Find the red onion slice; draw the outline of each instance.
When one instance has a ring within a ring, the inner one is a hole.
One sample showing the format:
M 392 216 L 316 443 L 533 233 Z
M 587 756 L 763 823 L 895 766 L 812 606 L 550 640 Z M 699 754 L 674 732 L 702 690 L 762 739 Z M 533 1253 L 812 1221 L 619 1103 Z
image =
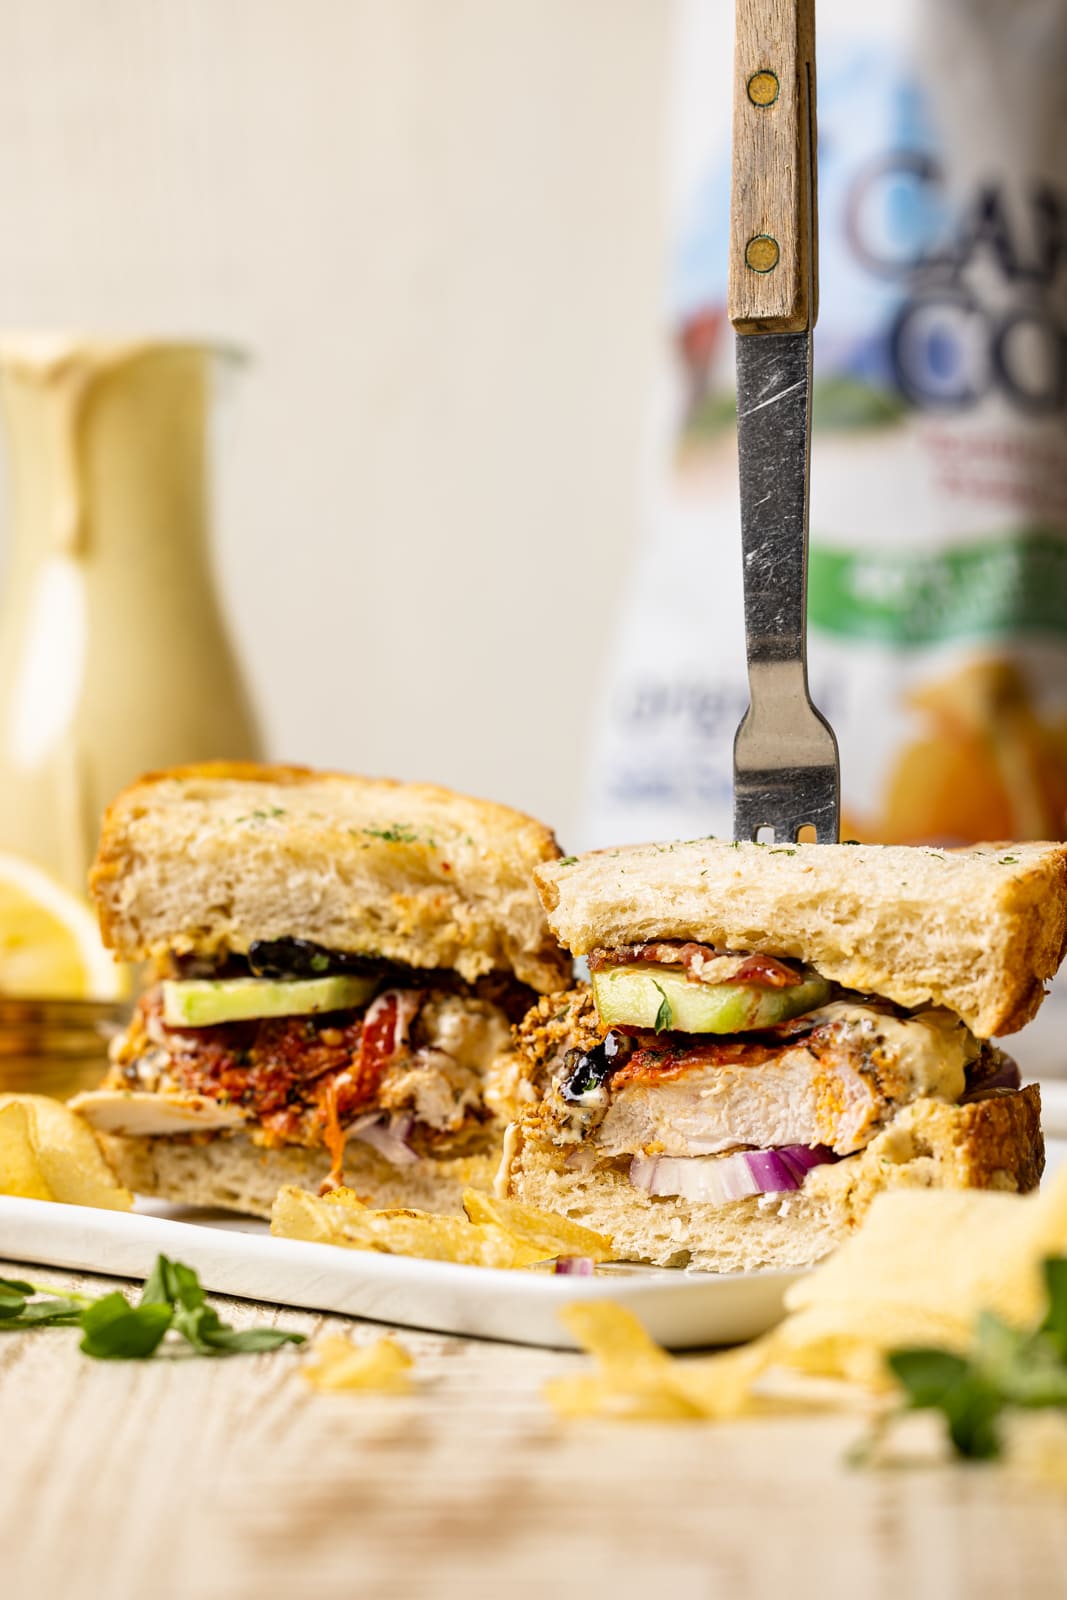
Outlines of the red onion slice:
M 1018 1090 L 1021 1085 L 1021 1077 L 1018 1065 L 1014 1059 L 1002 1052 L 998 1052 L 1000 1059 L 990 1066 L 986 1066 L 984 1077 L 979 1070 L 975 1075 L 976 1079 L 960 1098 L 959 1104 L 964 1105 L 984 1097 L 996 1090 Z
M 633 1157 L 629 1173 L 630 1183 L 652 1195 L 678 1197 L 711 1204 L 721 1204 L 761 1194 L 794 1191 L 801 1186 L 812 1167 L 837 1160 L 833 1152 L 823 1146 L 809 1147 L 797 1145 L 759 1151 L 744 1151 L 721 1157 Z
M 388 1121 L 381 1113 L 374 1113 L 357 1120 L 345 1130 L 346 1136 L 360 1139 L 375 1148 L 384 1158 L 397 1167 L 408 1166 L 418 1161 L 419 1157 L 406 1141 L 410 1134 L 414 1121 L 413 1117 L 400 1115 Z
M 553 1267 L 553 1273 L 559 1275 L 593 1276 L 594 1264 L 591 1258 L 583 1257 L 560 1257 L 555 1260 Z

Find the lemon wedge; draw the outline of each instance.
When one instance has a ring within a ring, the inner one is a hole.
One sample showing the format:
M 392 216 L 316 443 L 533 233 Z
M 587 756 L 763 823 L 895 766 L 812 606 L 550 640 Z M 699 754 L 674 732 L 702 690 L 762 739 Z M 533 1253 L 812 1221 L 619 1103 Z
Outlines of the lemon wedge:
M 122 999 L 127 990 L 127 975 L 102 944 L 96 921 L 89 905 L 39 867 L 21 857 L 0 853 L 0 994 L 21 998 L 92 1000 Z

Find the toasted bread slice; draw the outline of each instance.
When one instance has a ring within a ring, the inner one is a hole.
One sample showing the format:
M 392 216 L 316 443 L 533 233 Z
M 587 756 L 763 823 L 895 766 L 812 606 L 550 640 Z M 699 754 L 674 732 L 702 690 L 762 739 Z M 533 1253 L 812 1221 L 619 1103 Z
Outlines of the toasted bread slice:
M 124 1136 L 97 1132 L 96 1137 L 111 1169 L 135 1192 L 187 1206 L 219 1208 L 267 1218 L 280 1187 L 293 1184 L 317 1193 L 330 1168 L 330 1156 L 323 1150 L 292 1146 L 262 1148 L 240 1132 L 205 1138 Z M 490 1190 L 500 1157 L 500 1130 L 489 1131 L 482 1149 L 465 1155 L 444 1158 L 424 1157 L 410 1166 L 394 1167 L 372 1148 L 352 1142 L 345 1154 L 345 1182 L 355 1193 L 377 1207 L 410 1207 L 443 1213 L 461 1213 L 464 1188 Z
M 252 940 L 298 936 L 335 950 L 386 959 L 419 968 L 455 968 L 468 982 L 494 970 L 508 972 L 540 992 L 551 992 L 567 982 L 571 965 L 550 935 L 531 877 L 533 868 L 560 855 L 550 830 L 516 811 L 432 786 L 311 771 L 303 768 L 216 763 L 148 775 L 119 795 L 106 814 L 90 883 L 105 941 L 124 960 L 139 961 L 168 953 L 246 952 Z
M 497 1191 L 546 1211 L 555 1212 L 612 1237 L 619 1259 L 724 1272 L 797 1267 L 815 1263 L 842 1242 L 862 1221 L 876 1193 L 903 1187 L 991 1188 L 1023 1193 L 1037 1187 L 1045 1162 L 1037 1086 L 1016 1091 L 1000 1091 L 962 1106 L 927 1099 L 914 1101 L 862 1152 L 810 1171 L 799 1191 L 735 1200 L 722 1205 L 646 1194 L 628 1181 L 629 1158 L 575 1161 L 575 1146 L 555 1145 L 542 1136 L 536 1107 L 508 1131 Z
M 909 1007 L 932 1002 L 955 1011 L 980 1039 L 1012 1033 L 1032 1018 L 1067 949 L 1067 845 L 1056 843 L 985 845 L 964 851 L 898 846 L 796 844 L 781 847 L 706 839 L 596 852 L 538 866 L 535 876 L 553 933 L 576 955 L 633 942 L 678 939 L 799 959 L 850 989 L 877 994 Z

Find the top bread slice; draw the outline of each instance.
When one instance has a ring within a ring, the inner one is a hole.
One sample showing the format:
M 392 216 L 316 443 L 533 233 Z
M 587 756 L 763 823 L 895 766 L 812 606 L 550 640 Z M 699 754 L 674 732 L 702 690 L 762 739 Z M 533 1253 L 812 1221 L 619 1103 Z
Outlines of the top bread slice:
M 569 982 L 570 963 L 551 938 L 532 878 L 532 868 L 560 856 L 550 830 L 519 812 L 433 786 L 245 763 L 215 763 L 147 775 L 118 796 L 104 816 L 98 854 L 89 879 L 105 942 L 124 960 L 136 961 L 174 954 L 245 953 L 254 939 L 303 938 L 337 951 L 380 957 L 416 968 L 453 968 L 469 981 L 494 971 L 510 973 L 539 992 L 552 992 Z
M 801 960 L 847 988 L 880 995 L 908 1007 L 932 1002 L 955 1011 L 979 1038 L 1013 1033 L 1034 1015 L 1067 947 L 1067 845 L 1052 843 L 985 845 L 962 851 L 903 846 L 732 843 L 707 839 L 595 852 L 541 866 L 534 872 L 552 930 L 575 955 L 628 943 L 667 939 L 694 940 L 731 950 L 769 953 Z

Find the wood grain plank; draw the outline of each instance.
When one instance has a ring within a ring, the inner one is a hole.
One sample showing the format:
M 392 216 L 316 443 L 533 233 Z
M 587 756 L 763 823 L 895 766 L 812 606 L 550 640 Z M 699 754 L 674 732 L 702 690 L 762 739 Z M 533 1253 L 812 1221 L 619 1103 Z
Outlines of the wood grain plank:
M 402 1330 L 398 1336 L 416 1357 L 417 1389 L 411 1397 L 314 1394 L 298 1376 L 299 1356 L 290 1350 L 222 1361 L 182 1360 L 112 1365 L 83 1359 L 69 1329 L 0 1336 L 0 1435 L 7 1445 L 0 1474 L 0 1546 L 4 1553 L 5 1593 L 218 1600 L 277 1595 L 314 1600 L 568 1596 L 685 1600 L 786 1593 L 794 1600 L 850 1594 L 878 1600 L 1062 1595 L 1067 1565 L 1067 1524 L 1062 1493 L 1034 1489 L 998 1469 L 860 1473 L 844 1466 L 844 1453 L 861 1425 L 855 1418 L 809 1416 L 690 1426 L 561 1424 L 539 1398 L 545 1377 L 576 1367 L 579 1357 Z M 213 1298 L 237 1326 L 272 1320 L 313 1334 L 325 1328 L 376 1338 L 378 1326 Z M 49 1272 L 46 1280 L 97 1291 L 112 1282 Z

